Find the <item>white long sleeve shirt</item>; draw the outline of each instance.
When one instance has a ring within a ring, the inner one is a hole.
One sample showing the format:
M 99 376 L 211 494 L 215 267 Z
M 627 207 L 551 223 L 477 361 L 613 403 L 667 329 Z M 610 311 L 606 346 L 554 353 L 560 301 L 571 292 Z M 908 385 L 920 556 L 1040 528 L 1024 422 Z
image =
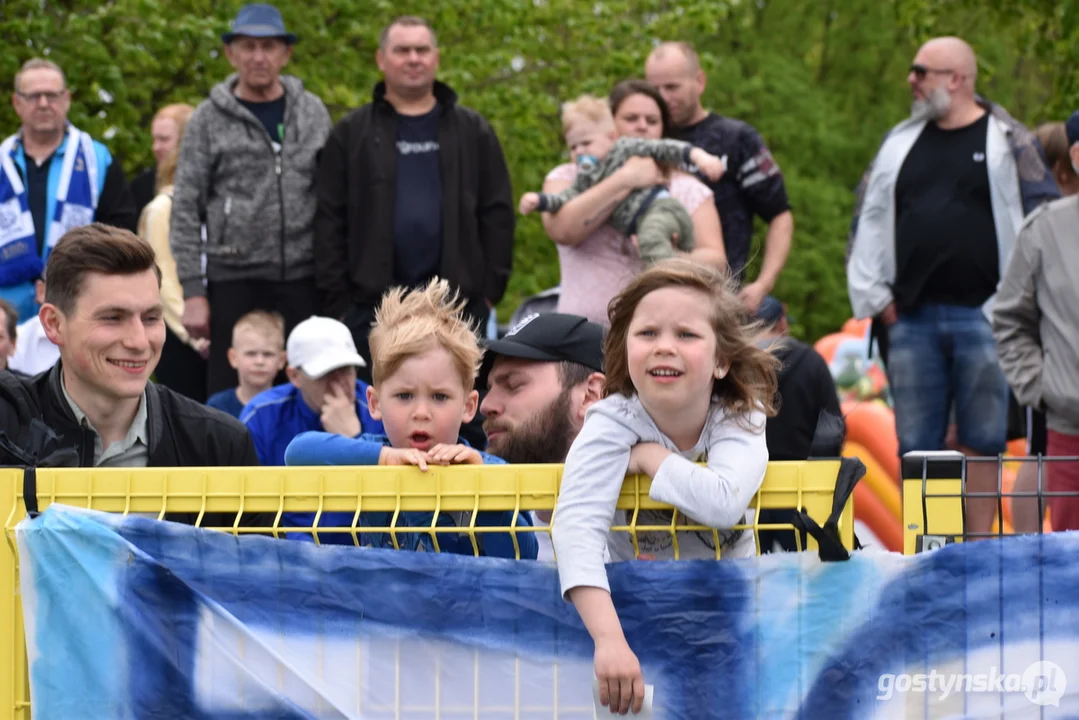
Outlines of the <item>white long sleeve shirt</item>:
M 721 407 L 713 404 L 698 442 L 689 450 L 682 452 L 658 428 L 637 397 L 612 395 L 589 407 L 584 424 L 567 457 L 552 532 L 563 596 L 577 586 L 591 586 L 609 590 L 604 562 L 604 549 L 609 549 L 612 561 L 629 560 L 635 556 L 628 533 L 611 533 L 612 524 L 625 524 L 625 512 L 614 510 L 629 463 L 631 448 L 638 443 L 656 442 L 673 452 L 659 467 L 649 491 L 651 499 L 671 505 L 687 516 L 686 522 L 722 529 L 743 523 L 749 503 L 762 484 L 768 461 L 764 414 L 756 410 L 748 418 L 751 431 L 744 428 Z M 716 558 L 712 532 L 681 531 L 677 533 L 680 559 Z M 670 532 L 644 531 L 637 533 L 639 551 L 660 560 L 674 557 Z M 756 553 L 751 532 L 728 531 L 719 533 L 722 557 L 746 557 Z M 669 525 L 670 513 L 661 511 L 640 511 L 637 525 Z M 695 464 L 704 460 L 706 467 Z

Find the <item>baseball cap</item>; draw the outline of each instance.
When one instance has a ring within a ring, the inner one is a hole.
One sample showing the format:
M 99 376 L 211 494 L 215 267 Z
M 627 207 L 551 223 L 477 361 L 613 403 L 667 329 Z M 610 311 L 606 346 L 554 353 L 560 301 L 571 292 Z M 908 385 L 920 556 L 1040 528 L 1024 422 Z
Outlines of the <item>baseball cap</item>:
M 335 319 L 317 316 L 312 316 L 297 325 L 289 335 L 286 346 L 287 359 L 289 366 L 300 370 L 308 376 L 317 379 L 336 369 L 348 366 L 365 367 L 366 363 L 358 353 L 351 332 L 343 323 Z
M 1067 139 L 1069 147 L 1079 142 L 1079 109 L 1070 115 L 1065 124 Z
M 603 357 L 604 327 L 581 316 L 561 313 L 544 313 L 526 316 L 501 339 L 488 341 L 478 380 L 480 387 L 486 387 L 486 379 L 496 356 L 501 356 L 545 362 L 574 362 L 603 373 Z
M 775 297 L 768 295 L 763 298 L 755 314 L 754 318 L 758 321 L 769 327 L 777 323 L 786 316 L 786 311 L 781 302 Z

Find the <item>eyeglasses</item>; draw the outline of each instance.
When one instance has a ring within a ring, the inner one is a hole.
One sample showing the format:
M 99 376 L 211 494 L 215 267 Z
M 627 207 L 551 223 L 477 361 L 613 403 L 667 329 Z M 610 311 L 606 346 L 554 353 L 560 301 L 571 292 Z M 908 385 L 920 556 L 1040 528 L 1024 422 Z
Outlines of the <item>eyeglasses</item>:
M 15 95 L 32 104 L 39 104 L 43 98 L 50 104 L 55 104 L 66 94 L 66 90 L 60 91 L 47 91 L 32 93 L 25 93 L 17 91 Z
M 924 80 L 928 74 L 950 74 L 956 72 L 951 69 L 934 69 L 921 64 L 912 64 L 909 70 L 909 72 L 914 74 L 917 80 Z

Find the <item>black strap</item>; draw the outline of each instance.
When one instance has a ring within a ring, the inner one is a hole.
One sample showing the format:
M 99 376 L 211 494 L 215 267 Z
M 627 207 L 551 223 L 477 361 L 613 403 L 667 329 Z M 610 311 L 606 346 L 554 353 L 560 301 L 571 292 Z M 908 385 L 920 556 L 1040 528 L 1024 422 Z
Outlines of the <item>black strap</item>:
M 844 546 L 839 534 L 838 523 L 844 509 L 858 482 L 866 473 L 866 466 L 858 458 L 842 458 L 834 492 L 832 511 L 822 528 L 804 511 L 796 512 L 792 522 L 798 529 L 811 535 L 818 544 L 818 553 L 821 560 L 827 562 L 848 560 L 851 554 Z M 855 538 L 855 549 L 861 548 L 860 543 Z
M 889 354 L 889 329 L 878 316 L 872 319 L 870 330 L 870 340 L 867 358 L 872 360 L 873 341 L 876 341 L 879 356 L 883 364 L 887 366 Z
M 23 486 L 23 492 L 24 504 L 27 514 L 31 519 L 35 518 L 40 514 L 38 505 L 36 475 L 36 467 L 31 466 L 24 469 Z
M 667 190 L 667 187 L 662 185 L 656 185 L 650 191 L 638 208 L 627 228 L 626 232 L 626 236 L 631 236 L 636 234 L 639 221 L 651 206 L 653 202 L 663 191 Z
M 23 487 L 24 505 L 29 517 L 34 518 L 39 514 L 36 471 L 37 467 L 79 467 L 78 451 L 74 448 L 57 448 L 59 436 L 40 419 L 34 418 L 29 424 L 26 442 L 22 447 L 0 430 L 0 465 L 16 466 L 24 468 Z
M 39 514 L 36 493 L 36 471 L 37 459 L 35 453 L 21 447 L 10 440 L 4 432 L 0 432 L 0 461 L 5 465 L 23 466 L 24 470 L 23 485 L 23 497 L 28 516 L 35 518 Z

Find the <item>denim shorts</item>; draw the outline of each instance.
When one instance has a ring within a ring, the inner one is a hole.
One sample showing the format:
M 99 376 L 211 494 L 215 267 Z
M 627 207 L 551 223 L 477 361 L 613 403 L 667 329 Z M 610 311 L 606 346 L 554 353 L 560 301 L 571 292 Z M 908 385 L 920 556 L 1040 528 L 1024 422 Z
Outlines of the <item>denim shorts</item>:
M 996 455 L 1006 450 L 1009 388 L 1000 368 L 991 326 L 980 307 L 927 304 L 899 314 L 897 322 L 889 328 L 888 376 L 893 396 L 900 452 L 943 450 L 953 403 L 958 444 L 982 455 Z

